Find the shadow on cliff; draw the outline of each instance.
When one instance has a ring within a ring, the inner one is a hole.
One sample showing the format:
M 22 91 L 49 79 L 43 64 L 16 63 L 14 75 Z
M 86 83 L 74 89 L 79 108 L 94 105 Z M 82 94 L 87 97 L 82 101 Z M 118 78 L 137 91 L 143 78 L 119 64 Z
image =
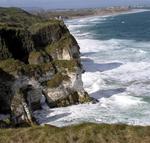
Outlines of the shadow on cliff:
M 11 88 L 12 84 L 15 79 L 16 78 L 4 71 L 0 68 L 0 114 L 9 114 L 11 111 L 10 107 L 11 105 L 11 99 L 13 94 Z
M 45 123 L 46 122 L 48 121 L 49 122 L 55 121 L 62 118 L 70 115 L 72 113 L 63 113 L 52 116 L 49 115 L 54 111 L 50 110 L 50 107 L 49 110 L 41 110 L 37 113 L 40 118 L 43 119 L 44 119 Z
M 116 94 L 122 93 L 127 89 L 125 88 L 118 88 L 116 89 L 112 89 L 104 90 L 100 90 L 91 94 L 91 96 L 97 99 L 103 98 L 104 96 L 104 98 L 108 98 Z
M 51 121 L 51 122 L 57 120 L 57 119 L 61 119 L 62 118 L 70 115 L 70 113 L 63 113 L 61 114 L 55 115 L 50 117 L 46 117 L 46 120 Z
M 101 64 L 97 63 L 94 63 L 94 61 L 88 58 L 84 58 L 83 60 L 82 58 L 82 61 L 84 68 L 86 72 L 95 72 L 99 71 L 102 72 L 114 69 L 119 67 L 123 64 L 118 62 L 106 63 Z

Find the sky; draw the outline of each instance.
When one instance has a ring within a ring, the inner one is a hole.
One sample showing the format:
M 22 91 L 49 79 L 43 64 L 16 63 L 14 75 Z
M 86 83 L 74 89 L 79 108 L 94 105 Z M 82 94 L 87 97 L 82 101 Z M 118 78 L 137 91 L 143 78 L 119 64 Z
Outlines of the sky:
M 102 7 L 119 6 L 136 5 L 150 5 L 150 0 L 0 0 L 0 6 L 3 7 L 3 6 L 8 7 L 33 7 L 49 9 L 66 8 L 85 8 Z

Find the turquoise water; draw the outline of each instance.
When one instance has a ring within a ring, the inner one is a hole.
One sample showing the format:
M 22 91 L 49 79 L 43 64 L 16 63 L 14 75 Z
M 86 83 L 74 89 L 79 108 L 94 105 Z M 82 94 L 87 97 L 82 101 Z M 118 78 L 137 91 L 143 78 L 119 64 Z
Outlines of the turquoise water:
M 150 26 L 150 11 L 145 11 L 147 12 L 136 13 L 128 14 L 124 14 L 116 16 L 112 16 L 100 18 L 96 18 L 95 16 L 95 19 L 92 18 L 87 21 L 79 21 L 77 25 L 83 24 L 85 26 L 78 27 L 77 30 L 80 30 L 79 34 L 84 34 L 85 32 L 89 32 L 89 35 L 91 35 L 93 39 L 103 40 L 118 39 L 136 40 L 139 41 L 149 41 Z M 76 26 L 76 19 L 75 21 L 74 20 Z
M 86 71 L 82 76 L 84 84 L 84 87 L 92 97 L 98 98 L 99 102 L 100 103 L 94 104 L 77 105 L 69 107 L 53 109 L 50 110 L 48 109 L 43 112 L 38 112 L 37 117 L 41 123 L 49 123 L 58 126 L 62 126 L 84 122 L 109 123 L 122 123 L 136 125 L 150 125 L 150 56 L 150 11 L 142 12 L 101 17 L 92 17 L 77 19 L 66 21 L 66 23 L 71 32 L 76 38 L 81 48 L 81 55 L 82 63 Z

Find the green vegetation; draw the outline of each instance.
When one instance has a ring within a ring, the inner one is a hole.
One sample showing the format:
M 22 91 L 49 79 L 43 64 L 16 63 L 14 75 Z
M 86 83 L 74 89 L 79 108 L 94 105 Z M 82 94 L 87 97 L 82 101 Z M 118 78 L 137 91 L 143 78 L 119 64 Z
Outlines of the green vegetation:
M 78 98 L 79 102 L 80 104 L 81 102 L 81 104 L 90 102 L 94 99 L 93 98 L 89 96 L 87 92 L 86 93 L 85 91 L 84 96 L 79 96 L 79 100 Z M 95 99 L 95 101 L 96 101 L 96 100 Z
M 54 41 L 56 42 L 56 41 L 60 39 L 63 34 L 63 32 L 68 32 L 68 31 L 62 22 L 63 21 L 54 20 L 56 19 L 50 20 L 42 19 L 36 16 L 34 16 L 28 13 L 23 10 L 16 8 L 0 8 L 0 33 L 1 31 L 0 40 L 0 50 L 1 54 L 0 55 L 0 59 L 6 59 L 11 57 L 15 59 L 18 59 L 26 63 L 28 62 L 28 55 L 31 51 L 42 50 L 49 44 Z
M 36 23 L 29 27 L 29 31 L 32 31 L 30 32 L 35 33 L 39 30 L 46 27 L 51 26 L 56 26 L 54 25 L 58 26 L 60 23 L 60 21 L 58 20 L 52 19 L 54 20 L 50 20 Z M 53 28 L 56 30 L 58 29 Z
M 56 107 L 66 107 L 70 105 L 77 104 L 79 104 L 79 97 L 78 92 L 74 91 L 73 90 L 71 94 L 70 92 L 70 95 L 64 97 L 59 99 L 56 101 L 55 102 Z
M 9 25 L 16 25 L 20 27 L 27 27 L 33 24 L 34 23 L 42 21 L 43 19 L 40 18 L 36 16 L 34 16 L 23 10 L 19 8 L 0 8 L 0 20 L 1 24 L 0 25 L 2 25 L 2 23 L 7 23 Z
M 54 70 L 52 64 L 50 63 L 46 63 L 35 65 L 31 65 L 29 64 L 27 65 L 23 63 L 18 60 L 11 59 L 7 59 L 7 60 L 0 61 L 0 68 L 6 72 L 13 75 L 17 75 L 19 72 L 25 75 L 29 76 L 33 76 L 35 75 L 33 74 L 38 72 L 39 74 L 41 73 L 45 73 L 49 71 L 53 71 Z
M 48 46 L 46 49 L 47 53 L 51 54 L 56 50 L 61 50 L 69 48 L 68 49 L 75 43 L 76 44 L 78 44 L 74 42 L 76 42 L 74 38 L 71 36 L 69 32 L 65 34 L 64 34 L 58 42 L 55 42 L 49 45 Z
M 56 60 L 53 62 L 56 67 L 62 71 L 66 71 L 67 68 L 69 72 L 73 72 L 77 70 L 76 69 L 78 65 L 77 66 L 77 61 L 75 60 Z
M 88 123 L 84 124 L 67 127 L 61 128 L 57 128 L 52 126 L 38 127 L 27 128 L 13 129 L 1 129 L 0 132 L 0 142 L 3 143 L 149 143 L 150 141 L 150 127 L 131 126 L 123 125 L 109 125 L 103 124 L 99 125 L 97 124 Z
M 29 60 L 28 58 L 29 64 L 39 64 L 39 62 L 42 63 L 40 62 L 44 62 L 40 60 L 43 59 L 42 53 L 38 51 L 32 51 L 29 55 Z
M 26 119 L 31 119 L 26 113 L 22 107 L 26 102 L 28 108 L 30 112 L 30 104 L 32 109 L 31 111 L 32 113 L 33 109 L 38 110 L 40 106 L 41 91 L 43 93 L 47 99 L 48 105 L 52 103 L 54 107 L 62 106 L 66 106 L 79 103 L 80 102 L 88 101 L 88 98 L 83 96 L 80 99 L 78 92 L 74 91 L 73 85 L 68 72 L 73 72 L 75 79 L 77 75 L 78 66 L 80 66 L 78 46 L 76 41 L 62 21 L 54 20 L 49 20 L 40 18 L 32 15 L 20 9 L 14 8 L 0 8 L 0 34 L 0 71 L 3 75 L 1 79 L 3 83 L 0 85 L 1 95 L 1 104 L 0 108 L 2 112 L 9 113 L 13 114 L 12 118 L 19 122 L 22 120 L 30 124 L 31 122 Z M 27 100 L 23 101 L 21 95 L 16 91 L 23 88 L 24 93 L 22 95 L 27 97 L 30 90 L 33 94 L 33 100 L 32 97 Z M 24 83 L 28 84 L 20 84 L 20 86 L 15 88 L 16 89 L 11 90 L 14 84 L 14 81 L 20 81 L 24 77 Z M 35 80 L 40 87 L 33 84 L 29 82 L 31 78 Z M 1 126 L 8 126 L 8 122 L 3 122 Z M 56 87 L 60 87 L 60 94 L 58 94 L 58 88 Z M 53 96 L 60 96 L 61 96 L 55 99 Z M 50 95 L 51 91 L 55 94 Z M 29 115 L 32 117 L 32 114 Z M 20 123 L 16 123 L 17 125 Z M 62 60 L 67 59 L 69 60 Z
M 45 19 L 45 18 L 33 15 L 19 8 L 13 8 L 15 7 L 9 8 L 4 8 L 0 7 L 0 29 L 3 28 L 11 28 L 15 29 L 19 28 L 19 29 L 23 28 L 23 29 L 25 28 L 26 30 L 29 29 L 29 31 L 33 32 L 33 33 L 37 31 L 38 29 L 42 29 L 43 27 L 47 27 L 49 25 L 53 25 L 62 23 L 58 20 L 52 19 Z
M 11 125 L 12 124 L 10 119 L 8 119 L 10 118 L 6 119 L 2 121 L 0 121 L 0 128 L 9 128 Z
M 0 68 L 4 70 L 6 72 L 10 74 L 16 74 L 16 72 L 22 68 L 23 64 L 24 63 L 22 63 L 18 60 L 10 59 L 6 59 L 8 60 L 4 60 L 0 61 Z
M 68 81 L 69 79 L 70 78 L 66 75 L 62 75 L 61 73 L 58 73 L 54 75 L 53 78 L 45 83 L 42 83 L 47 85 L 45 86 L 48 86 L 50 88 L 56 88 L 64 81 Z
M 35 77 L 33 76 L 40 75 L 45 74 L 45 73 L 50 71 L 54 72 L 54 69 L 51 63 L 44 63 L 42 64 L 34 65 L 28 64 L 30 65 L 25 65 L 22 67 L 22 71 L 24 75 L 26 75 L 30 77 Z

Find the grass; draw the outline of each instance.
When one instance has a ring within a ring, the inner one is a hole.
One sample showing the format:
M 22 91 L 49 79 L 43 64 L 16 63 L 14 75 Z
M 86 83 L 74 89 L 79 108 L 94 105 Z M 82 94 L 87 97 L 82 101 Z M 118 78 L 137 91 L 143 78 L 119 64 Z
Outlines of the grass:
M 70 78 L 66 75 L 62 75 L 61 73 L 58 73 L 54 75 L 52 79 L 46 82 L 46 85 L 50 88 L 55 88 L 59 87 L 60 84 L 64 81 L 68 81 L 69 79 Z
M 71 33 L 65 33 L 58 42 L 55 42 L 46 47 L 46 51 L 49 55 L 50 54 L 56 51 L 57 50 L 70 49 L 71 46 L 72 48 L 72 45 L 77 44 L 75 40 L 72 36 L 72 35 L 69 34 Z
M 42 75 L 43 74 L 47 74 L 45 73 L 52 71 L 50 72 L 54 72 L 54 69 L 51 63 L 44 63 L 42 64 L 34 65 L 28 64 L 30 65 L 25 65 L 22 67 L 22 71 L 24 75 L 31 77 L 37 76 L 35 75 L 37 74 Z
M 60 23 L 60 21 L 58 20 L 52 19 L 54 20 L 43 21 L 45 22 L 40 22 L 33 24 L 30 28 L 29 26 L 29 31 L 32 31 L 30 32 L 35 33 L 41 29 L 46 27 L 50 27 L 50 25 L 52 29 L 52 26 L 55 26 L 57 27 Z M 54 27 L 55 31 L 57 29 Z
M 29 29 L 29 31 L 34 32 L 32 31 L 36 31 L 41 28 L 45 26 L 51 25 L 60 24 L 60 21 L 54 19 L 50 20 L 51 19 L 46 19 L 43 17 L 36 16 L 25 11 L 19 8 L 12 7 L 8 8 L 6 8 L 0 7 L 0 29 L 3 28 L 10 28 L 8 27 L 16 29 L 17 28 L 22 28 Z
M 23 10 L 19 8 L 0 8 L 0 20 L 2 23 L 13 24 L 19 24 L 20 27 L 23 27 L 32 25 L 34 23 L 42 21 L 42 19 L 36 16 L 34 16 Z
M 40 58 L 44 57 L 43 56 L 42 53 L 38 51 L 33 51 L 31 52 L 30 52 L 28 61 L 29 61 L 30 64 L 39 64 L 40 61 L 41 63 Z M 42 60 L 42 62 L 43 62 L 43 61 Z
M 77 67 L 78 67 L 77 62 L 76 60 L 56 60 L 53 62 L 56 67 L 62 71 L 65 71 L 67 68 L 69 72 L 75 72 Z
M 4 60 L 0 61 L 0 68 L 4 71 L 10 74 L 15 76 L 15 74 L 16 76 L 19 72 L 25 74 L 23 75 L 32 76 L 37 72 L 40 73 L 45 73 L 50 71 L 54 72 L 54 69 L 52 64 L 50 63 L 46 63 L 35 65 L 29 64 L 27 65 L 23 63 L 18 60 L 10 59 L 6 59 L 8 60 Z
M 1 129 L 0 132 L 0 143 L 150 143 L 150 127 L 131 126 L 123 125 L 114 125 L 98 124 L 87 123 L 83 124 L 77 125 L 61 128 L 58 128 L 51 126 L 40 127 L 38 126 L 28 128 L 12 129 Z
M 4 70 L 6 72 L 12 74 L 16 74 L 16 72 L 22 68 L 23 64 L 24 63 L 22 63 L 18 60 L 10 59 L 6 59 L 8 60 L 4 60 L 0 61 L 0 68 Z

